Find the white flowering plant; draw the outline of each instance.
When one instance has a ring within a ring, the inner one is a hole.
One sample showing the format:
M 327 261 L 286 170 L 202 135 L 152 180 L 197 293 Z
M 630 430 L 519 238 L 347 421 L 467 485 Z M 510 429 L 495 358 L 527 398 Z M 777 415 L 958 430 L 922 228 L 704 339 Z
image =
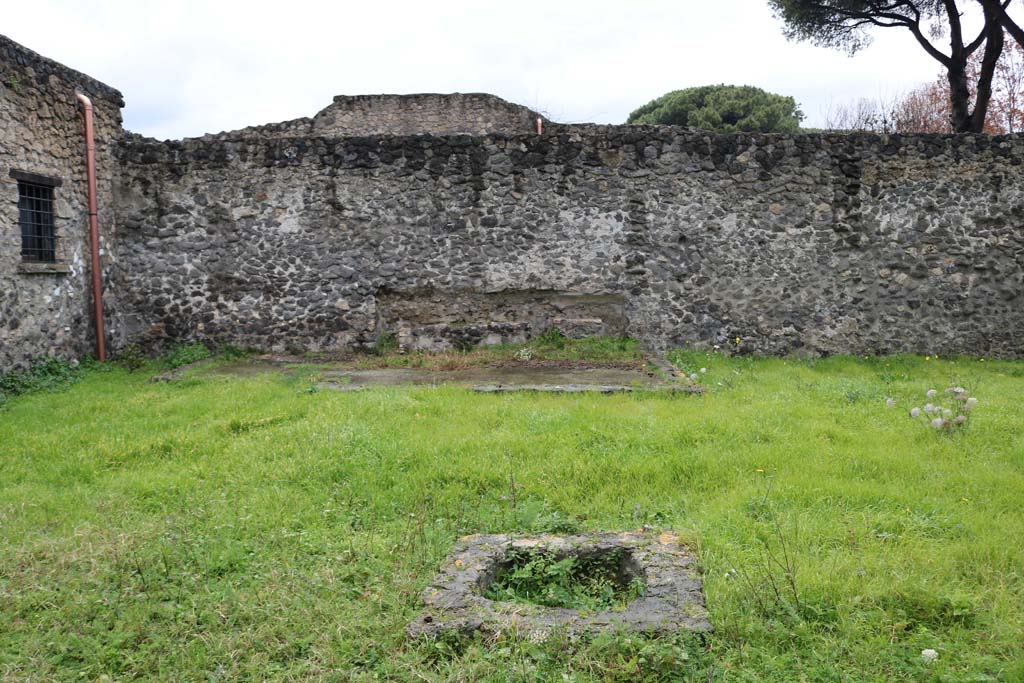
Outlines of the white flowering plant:
M 923 406 L 916 406 L 910 409 L 909 414 L 910 418 L 921 422 L 936 430 L 954 431 L 966 427 L 974 410 L 978 404 L 978 399 L 972 395 L 967 389 L 959 386 L 951 386 L 941 393 L 935 389 L 930 389 L 924 394 L 927 401 Z M 896 407 L 897 401 L 891 397 L 885 402 L 890 409 Z
M 533 359 L 535 354 L 533 349 L 529 347 L 523 347 L 516 351 L 515 356 L 516 359 L 522 361 L 529 361 Z

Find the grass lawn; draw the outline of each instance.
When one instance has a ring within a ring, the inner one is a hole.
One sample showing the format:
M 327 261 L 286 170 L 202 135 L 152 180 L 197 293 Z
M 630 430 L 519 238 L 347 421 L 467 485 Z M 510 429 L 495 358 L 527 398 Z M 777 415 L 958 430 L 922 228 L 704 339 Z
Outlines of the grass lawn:
M 801 361 L 680 353 L 672 356 L 687 373 L 706 367 L 704 396 L 480 394 L 454 388 L 400 388 L 348 393 L 311 390 L 314 378 L 303 372 L 238 377 L 209 375 L 164 384 L 147 381 L 155 371 L 90 370 L 68 390 L 25 394 L 0 407 L 0 681 L 677 681 L 1023 681 L 1024 662 L 1024 363 L 914 357 Z M 704 641 L 613 636 L 587 641 L 405 642 L 404 626 L 419 610 L 418 596 L 457 537 L 477 533 L 636 529 L 644 525 L 677 530 L 698 549 L 715 633 Z M 962 384 L 981 400 L 969 425 L 957 434 L 935 430 L 906 416 L 930 388 L 941 389 Z M 765 553 L 781 554 L 783 537 L 795 568 L 795 592 L 777 567 L 766 568 Z M 939 653 L 931 664 L 921 657 L 926 648 Z

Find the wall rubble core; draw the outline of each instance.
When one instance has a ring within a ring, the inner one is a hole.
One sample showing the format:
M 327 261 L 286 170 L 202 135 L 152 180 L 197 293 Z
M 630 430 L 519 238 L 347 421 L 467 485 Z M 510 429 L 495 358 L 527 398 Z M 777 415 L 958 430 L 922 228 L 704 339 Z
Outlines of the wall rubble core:
M 80 122 L 73 104 L 75 87 L 83 87 L 97 104 L 101 214 L 110 346 L 134 342 L 157 346 L 193 340 L 267 348 L 371 347 L 385 330 L 409 348 L 464 348 L 475 344 L 523 341 L 553 326 L 572 334 L 632 335 L 653 348 L 690 345 L 772 354 L 884 353 L 906 351 L 1024 357 L 1024 136 L 816 134 L 800 135 L 718 135 L 675 127 L 545 124 L 536 135 L 536 112 L 485 94 L 341 97 L 314 117 L 165 143 L 121 131 L 119 92 L 0 38 L 0 188 L 9 196 L 0 202 L 0 370 L 48 354 L 76 357 L 92 348 L 84 260 L 87 246 Z M 58 224 L 71 274 L 26 274 L 20 266 L 17 195 L 7 167 L 63 177 Z

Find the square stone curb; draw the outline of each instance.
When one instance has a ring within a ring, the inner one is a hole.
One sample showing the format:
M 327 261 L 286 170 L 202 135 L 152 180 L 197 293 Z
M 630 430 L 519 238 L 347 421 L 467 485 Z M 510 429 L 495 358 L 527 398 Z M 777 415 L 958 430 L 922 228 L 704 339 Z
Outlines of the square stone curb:
M 660 635 L 674 634 L 682 631 L 704 633 L 713 631 L 706 608 L 698 567 L 693 555 L 675 533 L 637 532 L 610 532 L 563 536 L 518 537 L 507 535 L 474 535 L 461 538 L 441 566 L 439 573 L 421 595 L 425 610 L 406 627 L 409 638 L 434 637 L 447 634 L 468 635 L 476 631 L 492 637 L 511 630 L 537 640 L 555 632 L 563 632 L 571 636 L 623 630 Z M 489 600 L 483 596 L 484 589 L 495 577 L 509 550 L 527 548 L 577 555 L 601 554 L 619 549 L 629 550 L 635 570 L 645 582 L 645 595 L 630 602 L 624 609 L 593 612 Z

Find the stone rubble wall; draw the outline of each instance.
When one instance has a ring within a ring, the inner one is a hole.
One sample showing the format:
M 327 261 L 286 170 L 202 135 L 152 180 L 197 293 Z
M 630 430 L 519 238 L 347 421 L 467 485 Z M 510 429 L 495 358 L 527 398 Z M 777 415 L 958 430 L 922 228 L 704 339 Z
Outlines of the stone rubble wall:
M 121 93 L 91 78 L 39 55 L 0 35 L 0 371 L 28 366 L 33 360 L 51 355 L 73 359 L 92 352 L 95 341 L 91 310 L 87 200 L 83 117 L 77 107 L 75 88 L 81 89 L 93 102 L 97 160 L 99 216 L 104 280 L 112 280 L 116 265 L 113 259 L 115 234 L 112 188 L 114 171 L 114 147 L 121 141 Z M 31 267 L 22 264 L 17 181 L 9 175 L 12 169 L 62 179 L 62 185 L 54 189 L 57 263 L 49 273 L 27 272 Z M 119 315 L 116 293 L 108 286 L 104 294 L 110 342 L 118 343 Z
M 904 351 L 1024 356 L 1024 136 L 716 135 L 670 127 L 560 126 L 543 135 L 349 137 L 254 133 L 166 143 L 134 138 L 122 147 L 117 186 L 119 282 L 129 337 L 156 344 L 197 339 L 266 348 L 328 348 L 372 345 L 384 331 L 395 334 L 405 346 L 434 348 L 522 340 L 555 325 L 571 332 L 629 334 L 656 348 L 687 344 L 763 353 L 859 353 Z

